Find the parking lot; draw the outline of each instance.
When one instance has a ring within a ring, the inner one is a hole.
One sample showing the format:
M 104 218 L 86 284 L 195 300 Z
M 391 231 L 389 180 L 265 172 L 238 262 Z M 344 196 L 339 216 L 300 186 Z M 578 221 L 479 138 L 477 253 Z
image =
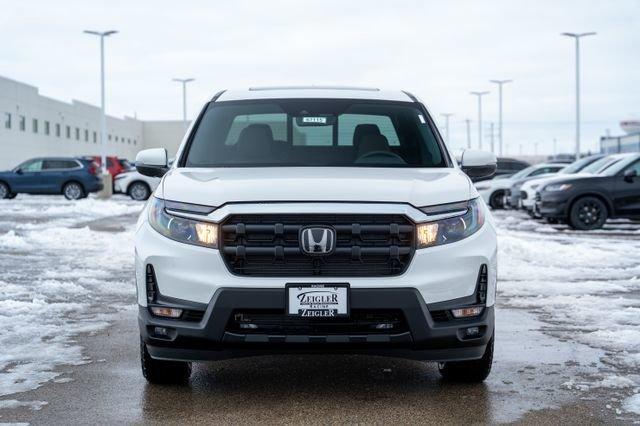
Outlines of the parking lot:
M 197 366 L 188 387 L 148 386 L 139 372 L 138 339 L 133 278 L 133 226 L 142 204 L 121 196 L 106 202 L 92 198 L 70 203 L 61 197 L 23 196 L 0 203 L 0 363 L 0 422 L 59 423 L 150 423 L 159 422 L 282 423 L 377 422 L 423 423 L 438 417 L 440 423 L 483 422 L 628 423 L 640 420 L 640 265 L 637 254 L 640 249 L 640 224 L 622 220 L 610 222 L 600 231 L 581 232 L 531 219 L 520 212 L 498 211 L 493 214 L 499 229 L 499 270 L 496 351 L 493 373 L 483 385 L 464 385 L 441 382 L 434 365 L 403 360 L 358 356 L 287 356 L 240 359 Z

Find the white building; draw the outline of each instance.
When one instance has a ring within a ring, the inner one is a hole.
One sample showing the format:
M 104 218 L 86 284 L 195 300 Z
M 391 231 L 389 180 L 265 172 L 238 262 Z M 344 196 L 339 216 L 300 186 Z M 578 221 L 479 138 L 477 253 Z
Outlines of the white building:
M 41 156 L 65 156 L 100 155 L 100 108 L 77 100 L 68 103 L 41 96 L 36 87 L 5 78 L 0 76 L 0 170 L 9 169 L 30 158 Z M 129 117 L 120 118 L 107 116 L 107 154 L 134 160 L 138 151 L 147 147 L 166 147 L 171 157 L 176 152 L 184 133 L 182 120 L 168 121 L 145 121 Z

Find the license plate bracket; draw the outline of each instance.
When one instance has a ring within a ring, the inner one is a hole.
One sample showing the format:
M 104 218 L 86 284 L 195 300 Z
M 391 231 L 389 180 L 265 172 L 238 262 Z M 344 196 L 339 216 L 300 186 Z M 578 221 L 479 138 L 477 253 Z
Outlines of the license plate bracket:
M 285 287 L 285 303 L 287 315 L 292 316 L 310 318 L 342 318 L 350 316 L 350 285 L 347 283 L 287 283 Z

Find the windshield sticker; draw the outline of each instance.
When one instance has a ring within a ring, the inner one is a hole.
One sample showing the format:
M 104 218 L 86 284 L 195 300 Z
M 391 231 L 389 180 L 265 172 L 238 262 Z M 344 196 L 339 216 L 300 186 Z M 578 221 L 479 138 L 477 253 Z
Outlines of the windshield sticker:
M 422 124 L 426 124 L 426 122 L 422 114 L 418 114 L 418 117 L 420 121 Z
M 325 117 L 303 117 L 302 120 L 303 123 L 316 124 L 327 124 L 327 118 Z

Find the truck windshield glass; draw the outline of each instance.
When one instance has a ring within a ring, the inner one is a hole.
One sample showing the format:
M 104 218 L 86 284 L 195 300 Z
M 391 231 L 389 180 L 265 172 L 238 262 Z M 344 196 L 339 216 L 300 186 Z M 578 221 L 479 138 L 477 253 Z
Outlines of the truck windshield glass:
M 181 162 L 182 166 L 191 167 L 347 166 L 352 167 L 447 167 L 446 157 L 423 112 L 414 103 L 329 99 L 290 99 L 278 100 L 218 102 L 210 104 L 201 119 Z

